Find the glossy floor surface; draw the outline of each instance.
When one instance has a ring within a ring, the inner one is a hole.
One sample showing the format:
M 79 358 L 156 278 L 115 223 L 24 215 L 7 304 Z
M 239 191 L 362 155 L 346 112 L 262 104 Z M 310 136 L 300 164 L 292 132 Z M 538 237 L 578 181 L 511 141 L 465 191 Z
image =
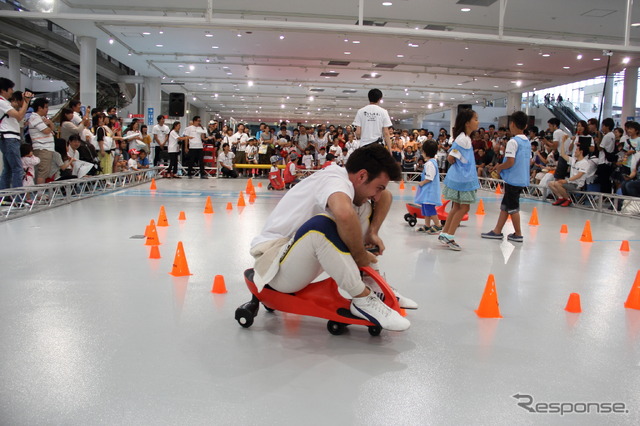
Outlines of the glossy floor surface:
M 0 291 L 0 423 L 15 425 L 58 424 L 196 425 L 203 424 L 369 425 L 422 424 L 640 424 L 640 311 L 623 308 L 640 265 L 640 221 L 523 200 L 524 244 L 516 245 L 479 238 L 496 222 L 500 197 L 481 191 L 487 215 L 470 217 L 456 236 L 464 251 L 451 252 L 439 244 L 436 237 L 419 234 L 404 221 L 405 203 L 414 197 L 410 185 L 403 191 L 390 184 L 396 200 L 382 231 L 388 250 L 379 261 L 390 283 L 421 304 L 419 310 L 407 313 L 413 326 L 405 333 L 384 332 L 372 338 L 364 327 L 352 327 L 341 337 L 328 334 L 325 320 L 261 310 L 252 327 L 244 330 L 233 319 L 236 307 L 250 298 L 241 274 L 252 265 L 248 244 L 283 193 L 257 188 L 257 200 L 240 211 L 236 206 L 239 191 L 245 188 L 246 180 L 158 180 L 158 190 L 152 193 L 145 185 L 98 197 L 0 224 L 2 277 Z M 157 219 L 160 206 L 165 206 L 170 226 L 159 230 L 161 260 L 149 260 L 149 248 L 139 239 L 150 219 Z M 479 319 L 475 313 L 489 274 L 494 275 L 503 319 Z M 178 241 L 182 241 L 192 276 L 177 279 L 170 275 Z M 590 414 L 531 413 L 517 402 L 536 410 L 536 403 L 564 403 L 562 411 L 583 411 L 585 401 L 604 405 L 589 405 Z M 570 315 L 563 309 L 571 292 L 580 293 L 583 313 Z M 217 274 L 224 275 L 228 294 L 214 295 L 209 291 Z M 594 243 L 578 242 L 586 220 L 591 220 Z M 625 404 L 621 414 L 596 414 L 617 402 Z M 540 226 L 526 226 L 533 208 L 537 206 Z M 215 214 L 203 215 L 206 196 L 212 197 Z M 618 251 L 622 240 L 630 240 L 630 253 Z M 177 221 L 179 211 L 185 211 L 187 221 Z M 562 224 L 568 225 L 568 235 L 558 233 Z

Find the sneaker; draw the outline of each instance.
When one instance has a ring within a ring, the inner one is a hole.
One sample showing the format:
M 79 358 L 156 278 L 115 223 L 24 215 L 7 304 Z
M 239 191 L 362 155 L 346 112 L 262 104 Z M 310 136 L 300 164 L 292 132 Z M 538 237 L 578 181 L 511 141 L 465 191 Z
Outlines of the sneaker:
M 461 247 L 456 243 L 454 239 L 447 239 L 447 244 L 448 248 L 454 251 L 461 251 Z
M 523 236 L 519 236 L 514 233 L 507 235 L 507 239 L 510 241 L 523 243 Z
M 572 203 L 573 202 L 569 199 L 567 199 L 561 204 L 559 205 L 562 207 L 567 207 L 571 205 Z
M 564 198 L 559 198 L 554 202 L 552 204 L 553 206 L 557 206 L 561 204 L 566 201 Z
M 425 226 L 421 226 L 415 230 L 418 232 L 421 232 L 428 233 L 428 232 L 430 228 L 428 228 Z
M 402 331 L 406 330 L 410 327 L 410 323 L 407 319 L 403 317 L 397 312 L 385 305 L 372 291 L 368 296 L 353 298 L 350 307 L 350 311 L 353 315 L 371 322 L 385 329 L 393 331 Z
M 503 235 L 502 233 L 498 234 L 492 230 L 484 234 L 483 232 L 481 235 L 481 237 L 487 239 L 503 239 Z
M 441 232 L 443 228 L 440 226 L 431 226 L 427 231 L 426 230 L 427 234 L 432 235 L 438 234 Z
M 389 286 L 395 295 L 397 300 L 400 307 L 404 309 L 418 309 L 418 304 L 413 300 L 400 294 L 396 288 Z M 378 298 L 384 302 L 385 298 L 385 295 L 379 285 L 370 277 L 370 276 L 366 275 L 362 278 L 365 283 Z
M 445 245 L 449 244 L 448 243 L 448 238 L 444 235 L 441 233 L 438 237 L 438 241 Z

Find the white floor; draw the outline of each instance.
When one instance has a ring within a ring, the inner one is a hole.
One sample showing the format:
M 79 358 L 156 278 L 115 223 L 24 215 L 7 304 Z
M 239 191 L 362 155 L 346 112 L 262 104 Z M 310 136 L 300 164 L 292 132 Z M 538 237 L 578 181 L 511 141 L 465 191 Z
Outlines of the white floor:
M 418 234 L 403 221 L 404 203 L 412 200 L 411 184 L 403 191 L 391 184 L 396 199 L 382 233 L 388 249 L 381 261 L 389 282 L 420 303 L 420 310 L 408 313 L 413 326 L 405 333 L 384 332 L 372 338 L 364 327 L 352 327 L 344 336 L 330 336 L 323 320 L 261 310 L 252 328 L 242 329 L 233 319 L 235 308 L 250 298 L 241 273 L 252 265 L 247 246 L 283 193 L 258 188 L 258 199 L 240 212 L 235 204 L 247 180 L 158 180 L 158 191 L 151 193 L 146 185 L 95 198 L 0 224 L 2 271 L 0 289 L 0 424 L 18 425 L 51 424 L 171 424 L 182 425 L 209 424 L 341 424 L 376 425 L 407 424 L 640 424 L 640 312 L 622 307 L 640 267 L 640 221 L 523 200 L 525 242 L 508 253 L 512 245 L 479 238 L 479 233 L 491 229 L 498 215 L 499 196 L 482 191 L 487 216 L 472 215 L 456 236 L 464 251 L 450 252 L 430 236 Z M 515 394 L 530 395 L 536 403 L 565 403 L 564 410 L 585 408 L 570 402 L 625 403 L 624 414 L 584 414 L 534 414 L 517 405 Z M 159 207 L 164 204 L 171 226 L 159 229 L 161 260 L 150 260 L 143 240 L 130 237 L 143 234 L 150 219 L 157 219 Z M 495 275 L 503 320 L 479 319 L 475 313 L 489 273 Z M 178 240 L 183 242 L 192 276 L 178 279 L 169 275 Z M 583 314 L 568 314 L 563 310 L 571 291 L 581 294 Z M 229 292 L 224 296 L 209 293 L 216 274 L 224 275 Z M 585 220 L 590 219 L 595 243 L 578 242 Z M 540 227 L 526 226 L 534 206 L 538 208 Z M 202 214 L 207 194 L 213 198 L 214 215 Z M 630 240 L 631 253 L 619 252 L 621 240 Z M 177 219 L 179 211 L 185 211 L 188 219 L 180 224 Z M 568 224 L 569 235 L 558 233 L 562 224 Z M 234 210 L 224 210 L 230 200 Z

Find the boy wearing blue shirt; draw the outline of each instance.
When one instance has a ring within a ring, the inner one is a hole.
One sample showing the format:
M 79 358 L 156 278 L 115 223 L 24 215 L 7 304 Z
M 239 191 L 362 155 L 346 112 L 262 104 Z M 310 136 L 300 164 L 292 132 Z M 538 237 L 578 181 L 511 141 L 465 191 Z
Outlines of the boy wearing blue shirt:
M 530 184 L 529 168 L 531 155 L 531 145 L 524 133 L 528 123 L 528 115 L 521 111 L 511 113 L 509 127 L 512 135 L 516 135 L 507 143 L 504 159 L 502 163 L 492 169 L 497 171 L 505 182 L 504 196 L 502 201 L 500 214 L 495 228 L 489 232 L 481 234 L 482 238 L 493 239 L 503 239 L 502 230 L 509 216 L 511 216 L 515 232 L 507 236 L 508 241 L 523 242 L 519 209 L 519 197 L 522 190 Z

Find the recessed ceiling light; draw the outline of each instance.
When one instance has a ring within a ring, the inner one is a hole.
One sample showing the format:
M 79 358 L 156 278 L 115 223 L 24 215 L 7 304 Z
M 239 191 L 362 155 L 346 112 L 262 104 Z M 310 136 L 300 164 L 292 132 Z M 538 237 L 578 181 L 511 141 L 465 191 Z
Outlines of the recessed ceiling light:
M 440 107 L 443 107 L 444 105 L 443 101 L 442 103 L 441 101 L 439 104 Z
M 344 39 L 344 42 L 348 42 L 349 40 L 348 39 Z
M 195 66 L 194 65 L 190 65 L 189 67 L 190 71 L 191 71 L 195 70 Z
M 420 46 L 417 44 L 412 43 L 408 43 L 409 48 L 410 47 L 411 47 L 415 48 Z
M 111 37 L 108 42 L 112 45 L 114 42 L 114 41 Z
M 284 35 L 280 35 L 279 38 L 281 40 L 282 40 L 286 37 Z
M 546 53 L 541 55 L 544 57 L 550 57 L 550 54 Z
M 242 34 L 237 34 L 237 37 L 242 37 Z
M 499 86 L 497 85 L 492 86 L 495 88 L 499 88 Z
M 391 2 L 383 2 L 382 5 L 385 6 L 391 6 L 394 4 Z
M 624 64 L 628 64 L 630 61 L 630 57 L 625 57 L 624 59 L 623 57 L 622 63 Z
M 398 54 L 397 57 L 400 58 L 404 58 L 404 55 L 402 54 Z
M 247 82 L 247 84 L 250 88 L 251 87 L 254 85 L 254 82 L 250 80 L 250 81 Z
M 563 69 L 570 69 L 570 66 L 564 66 Z
M 160 48 L 164 46 L 161 44 L 156 44 L 156 47 Z
M 353 40 L 352 43 L 355 44 L 360 44 L 360 41 L 358 40 Z
M 458 86 L 461 86 L 463 84 L 461 83 L 457 83 Z
M 472 10 L 469 8 L 461 8 L 461 12 L 469 12 Z
M 523 66 L 525 64 L 521 63 L 518 63 L 515 65 L 519 66 Z
M 314 101 L 315 97 L 314 99 L 314 96 L 309 96 L 308 99 L 310 101 Z
M 144 32 L 141 34 L 145 35 L 149 35 L 152 33 L 148 32 Z
M 517 87 L 521 87 L 522 85 L 522 81 L 518 80 L 517 82 L 516 80 L 516 85 Z
M 182 68 L 185 66 L 181 64 L 177 66 L 179 67 L 177 68 Z
M 640 26 L 640 22 L 636 23 L 631 24 L 632 27 L 636 27 Z
M 433 104 L 428 104 L 427 107 L 428 109 L 432 109 L 433 108 Z
M 160 36 L 161 35 L 164 34 L 164 31 L 159 31 Z
M 599 61 L 602 59 L 600 58 L 593 58 L 593 61 Z
M 206 34 L 205 32 L 205 37 L 213 37 L 213 34 L 207 32 Z
M 189 74 L 192 72 L 188 71 L 185 71 L 185 74 Z
M 352 53 L 348 51 L 345 51 L 344 53 L 345 55 L 349 55 Z
M 218 46 L 212 46 L 213 49 L 217 49 L 220 47 Z
M 467 46 L 466 45 L 464 49 L 466 50 L 469 50 L 469 47 Z
M 232 75 L 232 73 L 230 72 L 225 73 L 228 75 Z
M 577 60 L 581 60 L 583 57 L 583 55 L 582 54 L 578 54 L 577 56 Z

